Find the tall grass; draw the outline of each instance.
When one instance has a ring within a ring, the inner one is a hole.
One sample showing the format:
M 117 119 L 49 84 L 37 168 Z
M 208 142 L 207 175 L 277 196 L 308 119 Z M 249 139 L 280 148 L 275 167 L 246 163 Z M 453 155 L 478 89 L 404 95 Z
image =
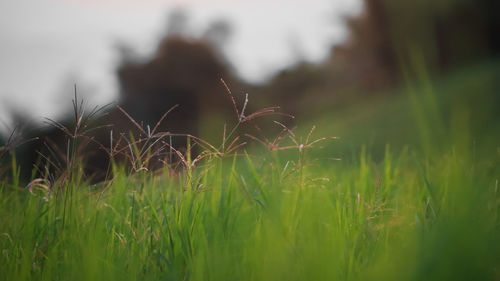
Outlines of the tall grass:
M 175 169 L 170 160 L 159 172 L 151 173 L 144 164 L 149 154 L 145 151 L 161 136 L 141 127 L 145 135 L 140 140 L 128 139 L 124 142 L 129 148 L 133 166 L 112 165 L 112 180 L 90 186 L 78 172 L 62 183 L 59 194 L 41 180 L 30 187 L 31 193 L 19 186 L 14 172 L 14 180 L 0 182 L 0 275 L 2 280 L 498 280 L 500 260 L 498 169 L 500 154 L 498 146 L 491 148 L 493 153 L 477 158 L 468 144 L 460 147 L 443 145 L 434 150 L 433 134 L 423 134 L 423 149 L 386 144 L 382 160 L 373 160 L 371 150 L 364 146 L 357 148 L 357 157 L 351 161 L 319 160 L 311 153 L 315 148 L 312 131 L 301 137 L 282 125 L 280 134 L 271 141 L 252 135 L 246 138 L 265 144 L 265 151 L 254 148 L 246 150 L 232 130 L 225 131 L 221 146 L 210 145 L 193 136 L 187 135 L 187 150 L 175 150 L 180 168 Z M 454 140 L 471 139 L 468 130 L 459 129 L 450 137 Z M 416 113 L 416 120 L 424 127 L 435 124 Z M 429 110 L 433 108 L 415 98 L 416 109 Z M 193 143 L 204 148 L 198 156 L 190 148 Z M 235 106 L 239 127 L 245 114 Z M 162 150 L 171 152 L 168 142 L 157 141 Z M 324 142 L 330 152 L 335 144 Z M 334 154 L 322 158 L 335 158 Z

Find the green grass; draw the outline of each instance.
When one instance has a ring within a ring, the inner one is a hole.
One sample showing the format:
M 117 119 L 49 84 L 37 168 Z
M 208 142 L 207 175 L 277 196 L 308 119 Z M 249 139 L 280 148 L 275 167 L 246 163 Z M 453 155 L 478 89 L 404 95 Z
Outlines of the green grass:
M 457 99 L 458 106 L 447 103 L 444 95 L 434 94 L 447 88 L 446 82 L 427 95 L 407 95 L 368 113 L 361 109 L 345 117 L 346 123 L 362 116 L 372 124 L 387 124 L 387 110 L 402 123 L 393 126 L 405 132 L 401 138 L 396 133 L 384 140 L 376 139 L 384 146 L 367 143 L 362 127 L 338 127 L 340 132 L 330 131 L 341 118 L 329 116 L 318 119 L 326 128 L 322 133 L 340 135 L 343 140 L 326 143 L 324 150 L 261 151 L 257 148 L 239 153 L 237 157 L 210 158 L 193 169 L 171 177 L 167 169 L 160 175 L 142 171 L 129 175 L 115 166 L 115 176 L 109 184 L 89 185 L 76 173 L 49 199 L 43 191 L 33 194 L 19 187 L 17 179 L 0 182 L 0 279 L 5 280 L 500 280 L 499 206 L 500 150 L 498 142 L 499 131 L 476 135 L 475 116 L 452 113 L 457 110 L 475 111 L 476 107 Z M 321 158 L 335 158 L 338 154 L 350 156 L 339 162 Z M 434 107 L 428 97 L 437 97 L 443 103 Z M 344 135 L 353 141 L 347 148 Z M 475 149 L 474 141 L 484 144 Z

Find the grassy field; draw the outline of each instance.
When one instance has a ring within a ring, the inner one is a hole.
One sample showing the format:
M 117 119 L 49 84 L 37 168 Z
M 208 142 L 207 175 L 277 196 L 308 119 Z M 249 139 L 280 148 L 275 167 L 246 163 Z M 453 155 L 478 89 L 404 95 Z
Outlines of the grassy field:
M 115 165 L 114 179 L 97 185 L 87 184 L 76 165 L 66 180 L 49 192 L 43 188 L 44 181 L 32 186 L 32 193 L 18 183 L 15 162 L 10 176 L 0 183 L 0 280 L 500 280 L 500 233 L 499 222 L 500 134 L 495 106 L 489 103 L 496 68 L 484 65 L 468 72 L 455 74 L 438 83 L 423 78 L 407 85 L 397 99 L 360 102 L 356 107 L 303 121 L 296 133 L 297 147 L 272 151 L 251 147 L 221 157 L 209 156 L 192 168 L 193 156 L 184 154 L 185 168 L 175 174 L 166 168 L 162 172 L 152 173 L 140 169 L 132 174 Z M 333 134 L 342 138 L 308 145 L 314 138 Z M 318 124 L 318 130 L 306 141 L 311 124 Z

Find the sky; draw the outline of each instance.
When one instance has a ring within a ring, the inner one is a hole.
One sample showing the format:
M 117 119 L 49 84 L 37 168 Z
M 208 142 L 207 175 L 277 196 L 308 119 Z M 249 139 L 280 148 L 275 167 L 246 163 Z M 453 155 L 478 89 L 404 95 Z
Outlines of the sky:
M 126 43 L 145 56 L 153 52 L 161 35 L 166 28 L 167 16 L 173 9 L 183 9 L 189 17 L 189 31 L 196 37 L 212 20 L 224 19 L 232 25 L 232 35 L 224 49 L 226 56 L 242 79 L 257 83 L 264 81 L 277 71 L 293 64 L 298 58 L 313 62 L 319 62 L 327 55 L 332 44 L 338 44 L 347 38 L 343 17 L 356 14 L 361 10 L 361 0 L 138 0 L 0 0 L 0 130 L 5 130 L 10 121 L 9 113 L 15 107 L 21 115 L 37 120 L 43 117 L 56 118 L 71 108 L 71 99 L 73 95 L 73 86 L 76 82 L 80 93 L 92 104 L 104 104 L 116 99 L 118 90 L 115 72 L 118 56 L 116 50 L 117 42 Z

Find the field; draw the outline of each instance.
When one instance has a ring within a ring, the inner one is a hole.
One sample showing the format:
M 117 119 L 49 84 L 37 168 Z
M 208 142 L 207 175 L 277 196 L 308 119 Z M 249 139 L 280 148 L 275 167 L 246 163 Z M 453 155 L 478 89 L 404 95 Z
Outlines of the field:
M 40 180 L 27 186 L 21 184 L 15 159 L 0 184 L 0 280 L 500 280 L 500 230 L 499 226 L 500 131 L 494 86 L 498 65 L 486 63 L 470 69 L 459 71 L 435 81 L 421 74 L 401 88 L 397 97 L 369 99 L 321 116 L 314 115 L 298 121 L 299 127 L 292 133 L 287 130 L 279 147 L 288 149 L 266 149 L 255 144 L 223 155 L 208 155 L 194 165 L 195 156 L 184 152 L 181 168 L 174 171 L 167 167 L 154 173 L 140 168 L 131 173 L 119 165 L 114 165 L 113 179 L 92 185 L 83 177 L 76 161 L 64 181 L 53 183 L 49 191 L 47 182 Z

